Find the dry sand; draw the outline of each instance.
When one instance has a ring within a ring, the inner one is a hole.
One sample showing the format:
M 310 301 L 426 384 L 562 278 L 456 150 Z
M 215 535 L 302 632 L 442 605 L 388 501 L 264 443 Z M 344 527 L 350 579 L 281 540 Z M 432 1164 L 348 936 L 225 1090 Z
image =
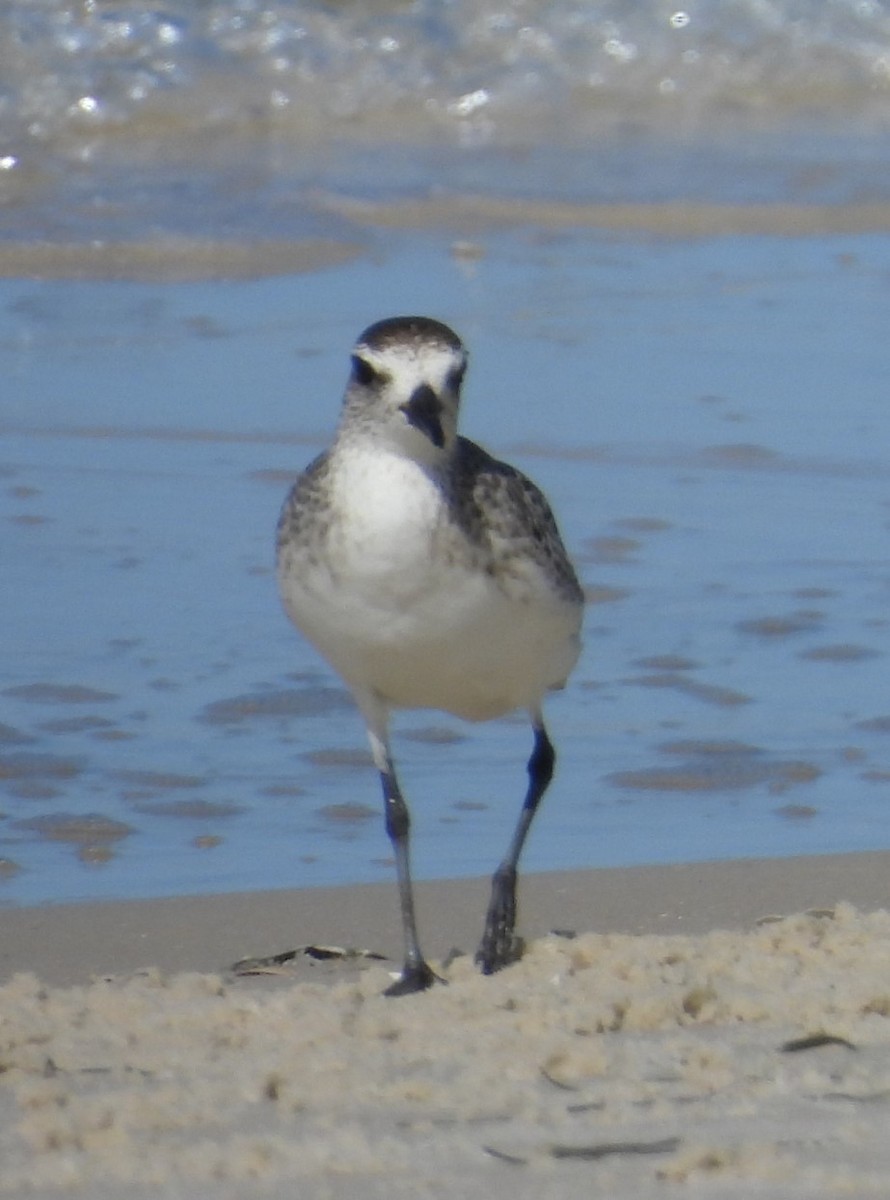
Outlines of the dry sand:
M 886 1196 L 890 1171 L 890 914 L 881 910 L 890 855 L 864 855 L 537 875 L 525 880 L 523 926 L 534 939 L 523 962 L 493 978 L 480 978 L 467 956 L 447 959 L 451 941 L 472 949 L 485 895 L 485 881 L 423 884 L 420 902 L 428 943 L 449 983 L 421 996 L 389 1001 L 380 994 L 395 963 L 299 961 L 293 972 L 241 978 L 224 969 L 234 959 L 317 940 L 397 953 L 394 895 L 389 886 L 7 911 L 0 975 L 0 1195 L 134 1196 L 493 1197 L 660 1196 L 781 1197 Z

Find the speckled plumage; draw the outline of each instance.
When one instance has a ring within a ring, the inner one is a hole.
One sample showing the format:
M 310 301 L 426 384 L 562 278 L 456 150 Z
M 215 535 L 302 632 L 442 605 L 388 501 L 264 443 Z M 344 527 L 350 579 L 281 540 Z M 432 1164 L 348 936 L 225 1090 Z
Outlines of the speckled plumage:
M 465 542 L 464 553 L 473 560 L 474 569 L 482 569 L 506 587 L 510 584 L 512 566 L 518 561 L 535 563 L 553 590 L 571 604 L 583 604 L 583 594 L 561 538 L 551 509 L 541 490 L 521 471 L 495 458 L 469 439 L 458 437 L 451 461 L 435 480 L 442 494 L 442 503 L 455 532 Z M 330 481 L 337 462 L 327 450 L 315 458 L 297 480 L 282 509 L 278 527 L 278 556 L 297 546 L 313 557 L 326 554 L 331 528 L 338 518 L 330 506 Z
M 551 508 L 541 490 L 519 470 L 493 457 L 469 439 L 460 437 L 448 479 L 447 500 L 455 521 L 472 544 L 480 548 L 484 565 L 496 578 L 509 576 L 515 560 L 532 561 L 541 569 L 549 585 L 570 604 L 583 604 L 583 594 L 559 533 Z
M 388 741 L 389 711 L 401 707 L 436 707 L 471 720 L 485 720 L 520 707 L 527 710 L 535 733 L 529 790 L 510 850 L 496 875 L 479 961 L 485 971 L 496 970 L 516 957 L 518 941 L 513 934 L 516 864 L 532 815 L 551 777 L 554 755 L 540 712 L 546 692 L 563 685 L 579 654 L 583 595 L 546 498 L 526 476 L 457 433 L 459 394 L 467 359 L 462 343 L 450 329 L 426 317 L 392 318 L 369 327 L 355 345 L 341 417 L 333 442 L 299 477 L 284 505 L 278 527 L 278 578 L 288 616 L 348 683 L 361 710 L 383 786 L 388 830 L 396 851 L 407 959 L 396 991 L 418 990 L 434 980 L 417 944 L 408 862 L 408 813 L 398 786 Z

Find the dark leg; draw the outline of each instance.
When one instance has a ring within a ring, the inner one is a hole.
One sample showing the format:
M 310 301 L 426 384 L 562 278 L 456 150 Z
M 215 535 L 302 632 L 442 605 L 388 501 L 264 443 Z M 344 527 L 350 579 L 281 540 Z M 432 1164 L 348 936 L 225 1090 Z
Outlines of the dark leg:
M 524 946 L 521 938 L 515 936 L 517 868 L 522 849 L 539 803 L 552 778 L 555 762 L 555 752 L 539 713 L 533 719 L 535 742 L 528 764 L 529 785 L 516 828 L 506 855 L 493 875 L 491 896 L 483 936 L 474 959 L 484 974 L 490 974 L 521 958 Z
M 384 800 L 386 829 L 395 854 L 405 951 L 405 961 L 401 977 L 386 989 L 386 996 L 398 996 L 424 990 L 432 986 L 437 978 L 424 959 L 420 949 L 416 926 L 412 886 L 410 874 L 409 845 L 410 816 L 390 762 L 389 768 L 381 773 Z
M 420 948 L 417 932 L 410 870 L 409 847 L 410 815 L 398 784 L 388 745 L 385 718 L 378 717 L 377 721 L 368 720 L 368 734 L 374 759 L 379 771 L 384 799 L 385 825 L 395 856 L 405 951 L 405 959 L 402 974 L 384 993 L 388 996 L 397 996 L 425 990 L 439 980 L 426 962 Z

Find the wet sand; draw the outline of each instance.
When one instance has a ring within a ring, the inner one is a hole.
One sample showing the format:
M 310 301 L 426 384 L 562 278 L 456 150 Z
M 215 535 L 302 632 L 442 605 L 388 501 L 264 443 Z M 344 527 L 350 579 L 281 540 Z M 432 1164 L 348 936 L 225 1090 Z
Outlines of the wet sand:
M 395 899 L 390 887 L 364 887 L 15 910 L 5 914 L 0 995 L 1 1194 L 60 1195 L 244 1196 L 256 1195 L 481 1197 L 598 1194 L 671 1197 L 705 1185 L 728 1197 L 884 1196 L 890 1160 L 885 1133 L 890 1102 L 890 914 L 883 910 L 890 854 L 745 861 L 530 876 L 524 883 L 521 924 L 531 943 L 523 962 L 491 979 L 478 976 L 468 956 L 478 932 L 486 881 L 423 883 L 419 901 L 430 953 L 448 984 L 396 1002 L 380 996 L 397 961 L 301 958 L 250 977 L 227 969 L 235 959 L 330 943 L 397 957 Z
M 318 208 L 363 224 L 405 228 L 501 229 L 512 226 L 534 226 L 540 229 L 585 229 L 652 238 L 704 238 L 746 235 L 805 237 L 886 232 L 890 229 L 890 206 L 885 203 L 718 203 L 693 201 L 589 203 L 542 198 L 532 199 L 506 196 L 461 194 L 381 201 L 340 193 L 317 193 Z

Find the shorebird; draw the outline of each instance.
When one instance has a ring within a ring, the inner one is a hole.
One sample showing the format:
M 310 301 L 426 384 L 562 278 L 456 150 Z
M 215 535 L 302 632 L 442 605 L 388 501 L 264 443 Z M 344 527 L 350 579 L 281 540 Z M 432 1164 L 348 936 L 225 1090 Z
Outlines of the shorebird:
M 288 617 L 346 682 L 365 721 L 371 751 L 382 784 L 386 830 L 394 850 L 406 958 L 400 976 L 385 994 L 400 995 L 427 989 L 438 979 L 422 955 L 417 930 L 409 859 L 409 811 L 398 783 L 389 737 L 392 709 L 438 709 L 473 722 L 525 709 L 534 734 L 525 799 L 508 849 L 492 878 L 491 896 L 476 962 L 484 974 L 495 972 L 522 956 L 522 940 L 515 934 L 517 867 L 530 826 L 554 771 L 555 753 L 541 714 L 545 694 L 563 686 L 579 655 L 583 595 L 545 496 L 524 474 L 457 433 L 458 409 L 468 355 L 459 337 L 444 324 L 426 317 L 395 317 L 370 325 L 354 345 L 340 420 L 331 444 L 300 476 L 284 503 L 278 526 L 277 564 L 280 592 Z

